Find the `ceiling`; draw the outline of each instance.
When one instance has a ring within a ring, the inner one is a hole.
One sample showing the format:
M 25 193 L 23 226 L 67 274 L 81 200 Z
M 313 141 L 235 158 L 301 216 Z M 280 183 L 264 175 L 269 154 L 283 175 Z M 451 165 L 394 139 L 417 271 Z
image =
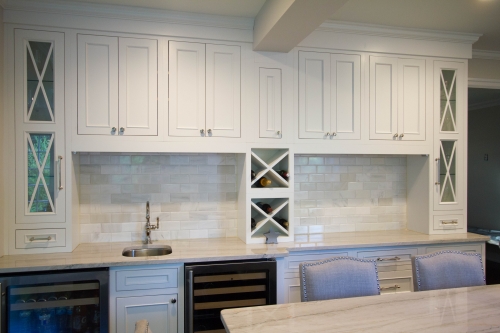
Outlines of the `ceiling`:
M 494 51 L 500 51 L 500 0 L 349 0 L 331 16 L 331 20 L 409 28 L 414 28 L 484 34 L 473 46 L 474 49 Z M 255 18 L 264 4 L 267 0 L 77 0 L 77 2 L 100 3 L 151 8 L 187 12 L 224 15 Z M 36 1 L 63 2 L 70 2 L 70 0 L 38 0 Z

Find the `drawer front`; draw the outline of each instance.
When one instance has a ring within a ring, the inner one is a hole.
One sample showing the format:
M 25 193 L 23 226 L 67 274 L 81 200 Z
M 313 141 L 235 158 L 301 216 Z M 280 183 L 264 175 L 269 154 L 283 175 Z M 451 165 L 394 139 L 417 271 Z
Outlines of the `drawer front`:
M 404 249 L 385 250 L 365 251 L 361 251 L 356 254 L 360 258 L 368 259 L 372 259 L 377 261 L 377 266 L 379 274 L 383 272 L 402 271 L 410 271 L 410 276 L 412 268 L 411 257 L 418 254 L 418 248 L 406 248 Z
M 285 270 L 297 272 L 299 268 L 299 264 L 305 262 L 312 262 L 330 258 L 338 256 L 348 256 L 348 252 L 331 252 L 327 253 L 312 254 L 304 255 L 293 255 L 286 258 L 285 265 Z
M 14 232 L 16 237 L 15 242 L 16 249 L 44 248 L 62 247 L 66 246 L 66 229 L 19 229 Z
M 380 289 L 380 293 L 383 294 L 397 293 L 404 292 L 408 292 L 412 291 L 412 277 L 400 277 L 398 278 L 391 278 L 379 279 Z
M 116 291 L 146 290 L 155 289 L 178 288 L 178 270 L 174 268 L 163 268 L 161 269 L 151 269 L 129 270 L 121 270 L 116 272 Z
M 463 215 L 438 215 L 433 217 L 433 229 L 436 230 L 453 230 L 464 229 L 464 220 Z
M 443 246 L 444 245 L 438 246 L 429 246 L 425 248 L 425 252 L 426 254 L 435 252 L 440 251 L 448 250 L 466 252 L 477 253 L 481 253 L 482 255 L 482 245 L 480 244 L 465 244 L 463 245 Z

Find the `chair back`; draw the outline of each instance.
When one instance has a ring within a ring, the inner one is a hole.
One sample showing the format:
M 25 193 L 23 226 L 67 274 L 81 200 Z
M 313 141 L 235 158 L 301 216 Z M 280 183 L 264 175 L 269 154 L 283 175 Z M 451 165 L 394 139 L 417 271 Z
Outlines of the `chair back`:
M 334 257 L 325 260 L 307 263 L 302 263 L 299 265 L 301 298 L 301 302 L 331 299 L 363 296 L 380 295 L 380 290 L 376 260 L 361 259 L 352 257 Z
M 413 264 L 414 286 L 415 291 L 420 291 L 441 289 L 467 287 L 485 285 L 485 278 L 481 254 L 475 253 L 467 253 L 456 251 L 447 250 L 445 251 L 440 251 L 425 255 L 412 257 Z

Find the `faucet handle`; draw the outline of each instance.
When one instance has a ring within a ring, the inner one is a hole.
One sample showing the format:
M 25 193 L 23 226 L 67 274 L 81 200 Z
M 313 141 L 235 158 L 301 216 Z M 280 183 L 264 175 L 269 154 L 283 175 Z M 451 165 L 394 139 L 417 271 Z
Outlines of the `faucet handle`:
M 156 228 L 157 229 L 159 229 L 159 217 L 157 217 L 156 221 L 157 219 Z

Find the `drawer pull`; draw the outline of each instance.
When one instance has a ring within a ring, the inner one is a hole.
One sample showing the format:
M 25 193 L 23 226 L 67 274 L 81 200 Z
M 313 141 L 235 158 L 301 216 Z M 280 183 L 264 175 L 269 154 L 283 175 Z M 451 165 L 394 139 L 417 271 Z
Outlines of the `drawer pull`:
M 395 257 L 389 258 L 377 258 L 377 261 L 396 261 L 402 259 L 396 256 Z
M 395 286 L 381 287 L 380 288 L 381 291 L 386 290 L 394 290 L 402 288 L 398 285 L 393 285 Z
M 447 220 L 449 221 L 444 220 L 440 222 L 442 223 L 440 224 L 447 225 L 458 225 L 458 221 L 456 220 Z
M 37 241 L 45 241 L 43 240 L 49 241 L 53 239 L 51 238 L 53 237 L 49 236 L 45 238 L 38 238 L 32 237 L 28 240 L 30 240 L 30 242 Z

